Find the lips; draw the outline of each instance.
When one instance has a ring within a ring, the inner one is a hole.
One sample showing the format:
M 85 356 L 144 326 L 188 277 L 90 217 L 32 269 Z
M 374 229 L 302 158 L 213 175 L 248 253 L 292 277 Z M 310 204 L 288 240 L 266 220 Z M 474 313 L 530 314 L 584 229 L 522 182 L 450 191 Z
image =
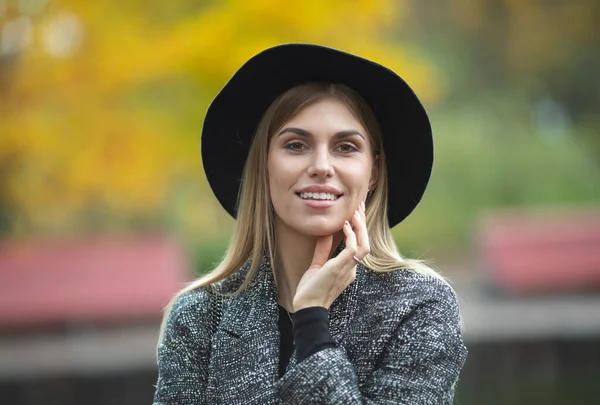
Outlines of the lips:
M 341 191 L 335 187 L 328 185 L 320 185 L 314 184 L 302 188 L 296 191 L 296 194 L 306 206 L 313 208 L 328 208 L 334 206 L 343 195 L 342 191 Z

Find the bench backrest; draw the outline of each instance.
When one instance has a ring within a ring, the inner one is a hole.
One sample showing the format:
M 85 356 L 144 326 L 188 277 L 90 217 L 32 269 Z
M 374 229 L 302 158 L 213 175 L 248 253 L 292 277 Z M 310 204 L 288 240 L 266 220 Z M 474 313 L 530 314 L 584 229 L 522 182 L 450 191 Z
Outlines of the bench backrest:
M 547 292 L 552 291 L 574 291 L 594 289 L 600 289 L 600 208 L 595 209 L 580 209 L 532 212 L 528 211 L 507 211 L 488 214 L 481 220 L 476 242 L 478 246 L 478 253 L 493 283 L 502 290 L 513 293 Z

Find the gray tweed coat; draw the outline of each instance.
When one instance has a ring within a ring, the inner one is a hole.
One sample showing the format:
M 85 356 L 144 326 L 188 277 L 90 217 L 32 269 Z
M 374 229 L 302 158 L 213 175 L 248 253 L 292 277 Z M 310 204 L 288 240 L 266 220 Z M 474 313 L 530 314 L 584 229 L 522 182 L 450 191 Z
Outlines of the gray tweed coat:
M 436 278 L 402 270 L 386 273 L 376 273 L 358 265 L 356 280 L 347 287 L 330 308 L 330 331 L 339 347 L 322 350 L 298 364 L 294 351 L 284 377 L 279 378 L 279 347 L 278 310 L 275 285 L 270 265 L 266 260 L 253 280 L 240 295 L 220 299 L 208 287 L 189 292 L 177 299 L 168 317 L 164 337 L 158 347 L 158 377 L 153 405 L 222 404 L 254 404 L 258 405 L 283 404 L 452 404 L 455 386 L 467 354 L 460 332 L 458 307 L 454 293 L 445 283 Z M 217 286 L 220 291 L 232 291 L 241 283 L 249 268 L 248 264 Z

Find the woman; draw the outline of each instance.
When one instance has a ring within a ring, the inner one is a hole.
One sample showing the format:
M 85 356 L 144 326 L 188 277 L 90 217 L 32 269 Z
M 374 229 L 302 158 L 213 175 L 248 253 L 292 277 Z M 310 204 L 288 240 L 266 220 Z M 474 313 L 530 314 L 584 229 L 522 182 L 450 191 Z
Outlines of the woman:
M 461 338 L 459 315 L 455 294 L 445 281 L 424 263 L 400 257 L 389 229 L 403 220 L 415 207 L 425 191 L 433 160 L 431 129 L 425 110 L 407 84 L 389 69 L 362 58 L 325 47 L 303 44 L 289 44 L 267 49 L 245 63 L 219 93 L 207 111 L 202 134 L 203 163 L 210 186 L 223 207 L 238 220 L 227 254 L 215 270 L 178 293 L 167 309 L 158 348 L 158 378 L 154 404 L 452 404 L 454 388 L 467 354 Z

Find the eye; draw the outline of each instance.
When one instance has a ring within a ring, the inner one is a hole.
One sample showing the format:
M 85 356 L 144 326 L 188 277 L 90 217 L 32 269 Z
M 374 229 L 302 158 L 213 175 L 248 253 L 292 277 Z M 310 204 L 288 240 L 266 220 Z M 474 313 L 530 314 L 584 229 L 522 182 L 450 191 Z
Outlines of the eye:
M 350 153 L 358 151 L 358 148 L 352 144 L 350 143 L 343 143 L 338 146 L 338 148 L 341 152 L 346 153 Z
M 303 143 L 297 141 L 293 141 L 288 143 L 283 147 L 286 149 L 293 151 L 301 151 L 303 150 L 305 146 Z

